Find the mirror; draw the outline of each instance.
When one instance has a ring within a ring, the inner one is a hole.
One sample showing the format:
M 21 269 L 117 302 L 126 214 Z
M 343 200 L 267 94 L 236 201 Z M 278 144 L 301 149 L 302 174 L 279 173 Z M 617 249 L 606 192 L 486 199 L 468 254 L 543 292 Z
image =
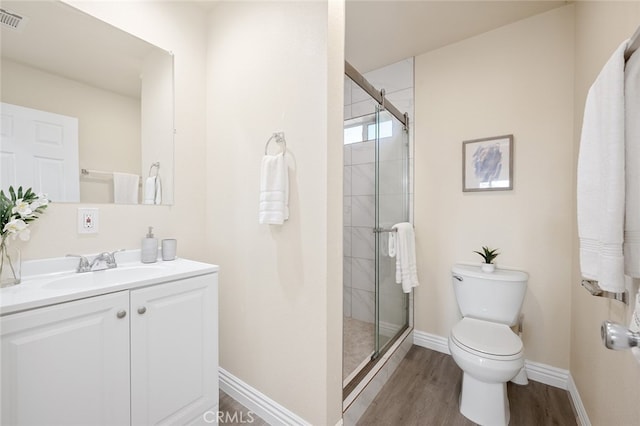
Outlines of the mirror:
M 2 119 L 0 151 L 0 189 L 22 185 L 47 194 L 55 202 L 173 204 L 174 151 L 173 146 L 174 120 L 173 59 L 172 54 L 63 3 L 50 1 L 4 1 L 0 4 L 1 38 L 1 106 Z

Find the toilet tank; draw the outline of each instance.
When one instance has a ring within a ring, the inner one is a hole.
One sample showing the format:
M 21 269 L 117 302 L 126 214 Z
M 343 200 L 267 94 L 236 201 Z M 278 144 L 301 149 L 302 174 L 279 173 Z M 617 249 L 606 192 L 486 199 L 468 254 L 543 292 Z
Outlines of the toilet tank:
M 511 326 L 517 322 L 526 291 L 528 276 L 526 272 L 514 270 L 498 269 L 491 273 L 482 272 L 479 266 L 457 264 L 452 267 L 452 280 L 458 305 L 463 317 L 468 317 L 501 323 Z

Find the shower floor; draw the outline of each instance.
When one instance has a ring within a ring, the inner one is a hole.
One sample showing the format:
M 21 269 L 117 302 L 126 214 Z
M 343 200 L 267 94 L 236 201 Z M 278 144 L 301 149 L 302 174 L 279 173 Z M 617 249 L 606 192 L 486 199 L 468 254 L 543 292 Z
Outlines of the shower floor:
M 370 357 L 373 352 L 374 344 L 374 324 L 358 320 L 348 317 L 343 317 L 343 381 L 347 378 L 362 364 L 369 361 Z

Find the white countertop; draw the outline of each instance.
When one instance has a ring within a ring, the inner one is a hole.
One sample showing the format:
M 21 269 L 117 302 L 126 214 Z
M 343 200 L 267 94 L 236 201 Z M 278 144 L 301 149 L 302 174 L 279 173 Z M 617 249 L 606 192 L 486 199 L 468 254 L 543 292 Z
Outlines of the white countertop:
M 22 282 L 17 285 L 0 289 L 0 315 L 5 315 L 21 311 L 124 290 L 128 290 L 201 275 L 215 273 L 219 270 L 219 266 L 178 258 L 172 261 L 162 261 L 146 264 L 140 262 L 140 250 L 132 250 L 114 254 L 119 267 L 109 270 L 80 273 L 75 272 L 78 262 L 77 258 L 59 258 L 25 261 L 22 266 Z M 91 259 L 96 255 L 88 255 L 87 258 Z

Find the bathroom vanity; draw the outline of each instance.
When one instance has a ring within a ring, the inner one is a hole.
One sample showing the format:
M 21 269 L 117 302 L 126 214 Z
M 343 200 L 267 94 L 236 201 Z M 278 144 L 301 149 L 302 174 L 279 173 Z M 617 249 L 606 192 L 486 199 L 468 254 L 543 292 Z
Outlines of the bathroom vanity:
M 218 406 L 218 371 L 217 266 L 180 259 L 148 265 L 139 262 L 139 252 L 116 253 L 119 268 L 77 274 L 74 269 L 77 260 L 65 258 L 42 261 L 38 264 L 25 262 L 25 273 L 32 272 L 18 286 L 0 289 L 1 381 L 1 424 L 111 424 L 115 425 L 180 424 L 205 424 L 207 418 L 214 419 Z

